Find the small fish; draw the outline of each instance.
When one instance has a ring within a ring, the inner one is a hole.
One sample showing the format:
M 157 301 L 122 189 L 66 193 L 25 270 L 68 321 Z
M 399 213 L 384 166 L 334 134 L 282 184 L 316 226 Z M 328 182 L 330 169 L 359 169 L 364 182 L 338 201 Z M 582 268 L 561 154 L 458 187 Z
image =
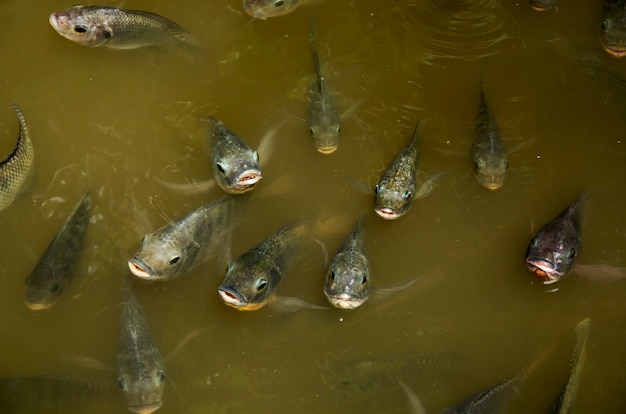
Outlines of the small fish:
M 19 132 L 16 144 L 12 151 L 7 158 L 0 162 L 0 212 L 10 205 L 29 183 L 34 167 L 34 153 L 32 144 L 24 115 L 17 105 L 14 102 L 12 105 L 17 115 L 19 122 Z
M 73 280 L 75 268 L 82 253 L 90 217 L 90 196 L 88 190 L 72 212 L 59 232 L 51 242 L 31 273 L 26 279 L 26 306 L 33 310 L 47 309 L 57 302 Z
M 258 19 L 264 20 L 270 17 L 281 16 L 293 12 L 300 4 L 300 0 L 243 0 L 243 9 L 251 16 Z
M 558 1 L 559 0 L 529 0 L 530 6 L 536 11 L 546 11 L 551 9 L 555 7 Z
M 376 213 L 381 217 L 389 220 L 398 218 L 404 215 L 410 208 L 414 200 L 414 196 L 416 191 L 416 179 L 419 161 L 418 145 L 421 140 L 419 132 L 420 123 L 418 123 L 410 142 L 395 158 L 391 166 L 387 169 L 378 183 L 375 187 L 375 195 L 374 208 Z
M 230 194 L 241 194 L 254 189 L 255 185 L 261 180 L 262 176 L 258 153 L 254 151 L 239 137 L 230 130 L 225 127 L 223 123 L 212 117 L 209 117 L 214 124 L 210 127 L 208 139 L 211 153 L 211 164 L 213 177 L 219 186 L 225 191 Z
M 258 310 L 274 299 L 276 289 L 282 279 L 283 273 L 292 262 L 298 248 L 307 225 L 305 221 L 299 220 L 284 226 L 274 234 L 264 240 L 228 265 L 226 274 L 222 283 L 217 290 L 222 301 L 227 305 L 236 309 L 249 311 Z
M 124 276 L 122 291 L 121 331 L 117 357 L 118 377 L 118 384 L 123 392 L 131 412 L 142 414 L 149 414 L 161 407 L 164 387 L 165 377 L 161 356 L 141 306 L 135 295 L 134 289 L 130 277 Z
M 139 278 L 151 280 L 170 280 L 183 275 L 194 266 L 210 258 L 214 251 L 224 241 L 225 237 L 231 229 L 235 211 L 235 199 L 230 196 L 226 196 L 207 204 L 145 236 L 140 247 L 134 256 L 127 262 L 132 273 Z
M 184 46 L 199 48 L 200 44 L 193 34 L 177 24 L 159 15 L 144 11 L 123 9 L 101 6 L 76 5 L 63 11 L 52 13 L 49 19 L 50 25 L 62 36 L 85 47 L 103 47 L 117 49 L 134 49 L 149 46 L 155 46 L 174 49 Z
M 494 190 L 499 188 L 503 185 L 508 165 L 506 153 L 496 120 L 487 101 L 484 88 L 481 88 L 480 107 L 477 119 L 472 147 L 472 158 L 475 175 L 480 184 L 489 189 Z
M 322 71 L 316 44 L 316 37 L 317 19 L 314 13 L 313 21 L 309 36 L 311 45 L 316 76 L 314 81 L 311 86 L 309 93 L 310 102 L 308 114 L 308 124 L 313 141 L 315 146 L 320 153 L 329 154 L 335 151 L 338 146 L 338 138 L 340 130 L 340 118 L 336 108 L 332 92 L 329 87 Z
M 622 57 L 626 55 L 626 0 L 605 0 L 603 8 L 600 36 L 601 43 L 607 53 L 617 58 Z
M 581 248 L 581 209 L 587 193 L 576 198 L 558 217 L 543 226 L 532 238 L 529 244 L 525 260 L 530 271 L 544 284 L 553 284 L 566 276 L 574 265 Z
M 364 303 L 369 297 L 369 283 L 370 271 L 369 262 L 362 233 L 362 220 L 358 220 L 351 233 L 346 237 L 338 251 L 329 264 L 324 285 L 324 292 L 329 302 L 335 307 L 345 309 L 353 309 L 358 307 Z

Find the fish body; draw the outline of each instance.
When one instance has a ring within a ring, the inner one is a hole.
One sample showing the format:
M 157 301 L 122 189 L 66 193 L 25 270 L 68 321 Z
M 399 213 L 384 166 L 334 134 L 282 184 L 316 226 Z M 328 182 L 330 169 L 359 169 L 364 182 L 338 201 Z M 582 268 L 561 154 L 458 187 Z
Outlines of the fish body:
M 605 0 L 603 8 L 600 36 L 601 43 L 607 53 L 615 57 L 622 57 L 626 55 L 626 0 Z
M 261 180 L 262 176 L 258 153 L 254 151 L 239 137 L 230 130 L 221 122 L 214 118 L 211 118 L 213 122 L 209 132 L 209 142 L 211 153 L 211 166 L 214 179 L 223 190 L 231 194 L 241 194 L 253 189 L 257 183 Z
M 518 376 L 509 377 L 509 378 L 469 397 L 457 404 L 442 411 L 442 414 L 484 414 L 497 412 L 514 390 L 514 386 L 518 379 Z
M 164 388 L 165 376 L 162 364 L 162 359 L 154 338 L 151 332 L 143 310 L 135 295 L 130 277 L 123 276 L 122 296 L 121 329 L 117 356 L 118 384 L 123 392 L 131 412 L 142 414 L 150 414 L 159 408 L 162 404 L 162 396 Z
M 315 69 L 315 80 L 312 82 L 309 94 L 310 101 L 307 121 L 314 144 L 319 152 L 325 154 L 329 154 L 335 151 L 338 146 L 338 140 L 340 129 L 340 118 L 338 114 L 332 92 L 328 86 L 327 81 L 322 71 L 321 65 L 316 44 L 316 36 L 317 20 L 315 14 L 309 36 L 311 45 L 313 58 Z
M 381 217 L 389 220 L 398 218 L 404 215 L 410 208 L 414 200 L 414 196 L 416 192 L 416 179 L 419 161 L 419 155 L 418 148 L 420 140 L 418 124 L 409 143 L 395 158 L 392 164 L 385 172 L 375 187 L 375 193 L 374 208 L 376 213 Z
M 508 164 L 505 148 L 500 133 L 495 117 L 487 101 L 483 86 L 481 93 L 479 111 L 477 119 L 472 147 L 472 158 L 475 175 L 480 184 L 489 189 L 494 190 L 499 188 L 503 185 Z
M 149 46 L 155 46 L 173 49 L 183 46 L 200 47 L 198 40 L 188 31 L 179 25 L 157 14 L 138 10 L 131 10 L 101 6 L 76 5 L 63 11 L 52 13 L 49 19 L 50 24 L 60 35 L 78 44 L 89 47 L 103 47 L 115 49 L 134 49 Z
M 557 5 L 555 4 L 559 1 L 557 0 L 529 0 L 529 2 L 532 8 L 537 11 L 546 11 L 551 9 Z
M 303 221 L 299 220 L 282 227 L 279 231 L 264 240 L 228 265 L 227 271 L 223 281 L 217 290 L 222 301 L 227 305 L 239 310 L 246 310 L 251 311 L 260 309 L 273 299 L 277 287 L 282 279 L 283 273 L 292 261 L 302 237 L 307 224 Z
M 281 16 L 293 12 L 300 4 L 301 0 L 243 0 L 243 9 L 251 16 L 258 19 L 264 20 L 271 17 Z
M 131 272 L 137 277 L 150 280 L 170 280 L 181 276 L 194 266 L 209 258 L 231 229 L 233 219 L 236 212 L 234 197 L 226 196 L 207 204 L 145 236 L 137 252 L 128 262 Z
M 526 263 L 530 271 L 544 284 L 554 283 L 566 276 L 574 265 L 582 245 L 581 234 L 581 209 L 587 194 L 583 194 L 577 198 L 562 212 L 554 219 L 544 225 L 531 239 L 526 255 Z
M 30 309 L 37 310 L 46 309 L 52 306 L 62 295 L 73 280 L 75 268 L 81 255 L 84 245 L 90 217 L 90 196 L 88 190 L 72 212 L 59 232 L 51 242 L 31 273 L 26 279 L 26 296 L 25 303 Z
M 364 303 L 369 297 L 369 284 L 370 270 L 369 263 L 362 232 L 362 223 L 360 219 L 355 225 L 350 234 L 346 237 L 338 251 L 331 261 L 327 269 L 324 287 L 324 292 L 329 302 L 335 307 L 345 309 L 352 309 L 358 307 Z
M 34 167 L 34 152 L 25 118 L 19 107 L 14 102 L 12 105 L 17 115 L 19 123 L 19 132 L 16 144 L 10 154 L 0 164 L 0 212 L 10 205 L 29 183 Z

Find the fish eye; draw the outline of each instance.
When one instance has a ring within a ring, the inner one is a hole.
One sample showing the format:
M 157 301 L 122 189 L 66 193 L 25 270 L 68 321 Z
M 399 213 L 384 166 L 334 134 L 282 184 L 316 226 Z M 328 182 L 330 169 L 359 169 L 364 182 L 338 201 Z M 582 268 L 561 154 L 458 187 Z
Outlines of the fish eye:
M 504 167 L 505 170 L 508 169 L 509 166 L 508 161 L 509 160 L 505 160 Z
M 259 160 L 259 156 L 257 151 L 255 151 L 254 154 L 255 159 L 258 163 Z
M 51 293 L 55 293 L 59 290 L 60 286 L 61 285 L 57 282 L 53 282 L 49 287 L 49 292 Z
M 534 247 L 536 246 L 538 241 L 538 237 L 537 236 L 533 236 L 530 242 L 530 245 Z
M 378 194 L 380 191 L 380 185 L 377 184 L 374 189 L 375 194 Z
M 224 174 L 225 172 L 225 170 L 220 163 L 217 163 L 217 168 L 220 173 Z
M 576 257 L 577 253 L 576 249 L 573 248 L 572 247 L 568 253 L 568 258 L 570 259 L 574 259 Z
M 284 4 L 284 0 L 278 0 L 274 2 L 274 6 L 277 7 L 279 7 L 283 5 Z
M 406 202 L 410 201 L 412 197 L 412 193 L 409 191 L 405 191 L 402 196 L 403 200 Z
M 82 25 L 77 25 L 75 26 L 74 27 L 74 31 L 77 33 L 85 33 L 89 30 L 88 29 L 86 26 Z
M 172 265 L 176 263 L 180 260 L 180 256 L 175 256 L 170 259 L 169 264 Z
M 315 130 L 312 126 L 310 129 L 310 132 L 311 136 L 315 136 Z
M 165 379 L 165 376 L 164 371 L 161 370 L 157 372 L 157 380 L 159 383 L 163 383 Z
M 118 380 L 118 385 L 120 389 L 124 390 L 125 388 L 125 382 L 123 378 L 121 376 Z
M 336 276 L 335 272 L 331 270 L 329 274 L 329 278 L 333 281 L 334 281 Z
M 610 21 L 608 20 L 604 20 L 601 24 L 601 28 L 603 31 L 607 31 L 609 29 L 610 25 Z
M 474 162 L 474 169 L 478 170 L 480 168 L 480 164 L 478 160 L 477 160 L 475 161 Z
M 229 272 L 233 267 L 233 263 L 229 263 L 226 268 L 226 272 Z
M 364 285 L 366 284 L 368 279 L 366 274 L 363 274 L 361 280 L 361 284 Z
M 267 284 L 268 284 L 266 280 L 261 278 L 257 280 L 256 285 L 255 287 L 257 291 L 260 291 L 266 288 Z

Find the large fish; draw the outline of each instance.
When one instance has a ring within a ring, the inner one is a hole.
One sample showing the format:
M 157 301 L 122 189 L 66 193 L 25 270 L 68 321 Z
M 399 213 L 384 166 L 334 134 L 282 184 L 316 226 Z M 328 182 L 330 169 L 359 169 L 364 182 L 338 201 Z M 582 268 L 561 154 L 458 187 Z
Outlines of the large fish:
M 243 8 L 249 15 L 255 18 L 264 20 L 270 17 L 274 17 L 284 15 L 290 13 L 298 7 L 302 0 L 243 0 Z
M 135 295 L 134 289 L 130 277 L 124 276 L 122 292 L 121 330 L 117 358 L 118 384 L 123 392 L 131 412 L 142 414 L 149 414 L 157 410 L 162 404 L 162 396 L 164 388 L 165 376 L 160 353 L 150 329 L 142 308 Z
M 605 0 L 603 8 L 600 36 L 601 43 L 605 50 L 611 55 L 618 58 L 626 55 L 626 0 Z
M 75 268 L 82 253 L 90 217 L 90 196 L 87 190 L 59 232 L 51 242 L 31 273 L 26 279 L 26 296 L 25 303 L 30 309 L 37 310 L 46 309 L 52 306 L 62 295 L 73 280 Z
M 532 238 L 529 244 L 526 255 L 526 263 L 529 269 L 542 283 L 547 284 L 555 283 L 567 275 L 576 262 L 582 244 L 581 237 L 581 209 L 587 193 L 578 197 L 562 212 L 554 219 L 544 225 Z
M 252 190 L 262 177 L 258 153 L 254 151 L 239 137 L 226 127 L 223 123 L 212 117 L 210 117 L 212 124 L 209 130 L 209 144 L 211 155 L 211 166 L 214 179 L 221 188 L 228 193 L 233 194 L 241 194 L 246 192 Z
M 316 15 L 313 15 L 313 21 L 309 36 L 312 49 L 313 58 L 315 69 L 315 79 L 312 83 L 309 93 L 310 102 L 307 121 L 314 144 L 319 152 L 325 154 L 329 154 L 335 151 L 338 146 L 338 138 L 340 130 L 340 118 L 336 108 L 332 92 L 329 88 L 325 77 L 322 70 L 316 44 L 316 36 L 317 20 Z
M 76 5 L 63 11 L 51 13 L 49 21 L 53 28 L 62 36 L 81 45 L 89 47 L 103 47 L 117 49 L 132 49 L 149 46 L 156 46 L 171 49 L 183 47 L 201 47 L 194 35 L 179 25 L 157 14 L 144 11 L 123 9 L 101 6 Z
M 128 262 L 129 267 L 132 273 L 139 278 L 151 280 L 169 280 L 183 275 L 194 266 L 210 258 L 225 239 L 232 227 L 232 223 L 235 213 L 235 199 L 231 196 L 226 196 L 207 204 L 145 236 L 138 251 Z
M 23 190 L 29 182 L 31 177 L 34 166 L 34 153 L 32 144 L 24 115 L 17 105 L 14 102 L 12 105 L 17 115 L 19 122 L 19 132 L 16 144 L 12 151 L 7 158 L 0 162 L 0 211 L 9 206 Z
M 499 188 L 503 185 L 508 165 L 507 157 L 505 149 L 495 117 L 487 101 L 483 85 L 481 89 L 480 105 L 477 120 L 472 147 L 472 156 L 473 166 L 476 177 L 480 184 L 489 189 L 494 190 Z
M 532 8 L 537 11 L 546 11 L 551 9 L 557 5 L 555 4 L 559 1 L 557 0 L 529 0 L 529 2 Z

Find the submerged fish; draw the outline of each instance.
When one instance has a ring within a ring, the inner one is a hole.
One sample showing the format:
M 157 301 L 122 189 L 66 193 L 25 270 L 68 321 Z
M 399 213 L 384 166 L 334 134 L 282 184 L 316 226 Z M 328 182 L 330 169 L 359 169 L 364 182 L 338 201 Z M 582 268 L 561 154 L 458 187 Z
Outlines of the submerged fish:
M 148 46 L 155 46 L 173 49 L 183 46 L 200 47 L 200 44 L 193 34 L 177 24 L 159 15 L 144 11 L 123 9 L 101 6 L 76 5 L 63 11 L 51 13 L 49 21 L 53 28 L 62 36 L 81 45 L 89 47 L 104 47 L 118 49 L 133 49 Z
M 52 306 L 62 295 L 73 280 L 74 271 L 82 252 L 90 217 L 90 196 L 88 190 L 72 212 L 59 232 L 51 242 L 31 273 L 26 279 L 26 296 L 25 303 L 30 309 L 37 310 L 46 309 Z
M 19 132 L 16 144 L 12 151 L 7 158 L 0 162 L 0 211 L 9 206 L 23 190 L 29 182 L 31 177 L 34 166 L 34 153 L 32 144 L 24 115 L 17 105 L 14 102 L 12 105 L 17 115 L 19 122 Z
M 542 283 L 547 284 L 555 283 L 567 275 L 575 263 L 582 244 L 581 237 L 581 220 L 580 216 L 583 203 L 587 195 L 586 193 L 577 198 L 557 217 L 543 226 L 531 239 L 526 255 L 526 263 L 529 269 Z
M 143 310 L 135 295 L 134 288 L 129 277 L 124 276 L 122 291 L 121 331 L 117 356 L 118 384 L 123 392 L 131 412 L 143 414 L 149 414 L 157 410 L 162 404 L 162 396 L 164 388 L 165 374 L 163 369 L 161 356 L 144 314 Z
M 132 273 L 139 278 L 151 280 L 169 280 L 183 275 L 194 266 L 210 258 L 223 241 L 230 230 L 235 212 L 235 199 L 230 196 L 226 196 L 207 204 L 145 236 L 136 254 L 127 262 Z
M 601 43 L 605 50 L 611 55 L 618 58 L 626 55 L 626 0 L 605 0 L 603 8 L 600 38 Z
M 387 169 L 378 183 L 375 187 L 375 195 L 374 208 L 376 213 L 381 217 L 385 219 L 396 219 L 404 215 L 410 208 L 414 200 L 414 196 L 416 191 L 416 181 L 419 159 L 418 145 L 421 140 L 419 132 L 420 123 L 417 124 L 410 142 L 395 158 L 391 166 Z
M 338 138 L 340 130 L 340 118 L 336 108 L 332 92 L 329 88 L 325 77 L 322 71 L 316 44 L 316 36 L 317 20 L 316 15 L 313 15 L 313 21 L 309 36 L 312 49 L 313 58 L 315 69 L 315 79 L 311 86 L 309 93 L 310 102 L 307 121 L 314 144 L 318 151 L 324 154 L 329 154 L 335 151 L 338 146 Z
M 472 147 L 472 158 L 474 171 L 478 181 L 485 187 L 492 190 L 498 189 L 503 185 L 508 165 L 506 153 L 496 120 L 488 103 L 485 95 L 484 86 L 481 90 L 480 104 Z
M 557 0 L 529 0 L 529 2 L 532 8 L 537 11 L 546 11 L 551 9 L 557 5 L 555 4 L 559 1 Z
M 223 123 L 212 117 L 210 117 L 213 124 L 210 129 L 209 134 L 209 145 L 211 153 L 211 166 L 214 179 L 223 190 L 231 194 L 241 194 L 253 189 L 255 185 L 260 181 L 262 177 L 258 153 L 254 151 L 239 137 L 230 130 L 225 127 Z
M 274 17 L 284 15 L 290 13 L 300 5 L 301 0 L 243 0 L 243 8 L 252 17 L 264 20 L 269 17 Z

